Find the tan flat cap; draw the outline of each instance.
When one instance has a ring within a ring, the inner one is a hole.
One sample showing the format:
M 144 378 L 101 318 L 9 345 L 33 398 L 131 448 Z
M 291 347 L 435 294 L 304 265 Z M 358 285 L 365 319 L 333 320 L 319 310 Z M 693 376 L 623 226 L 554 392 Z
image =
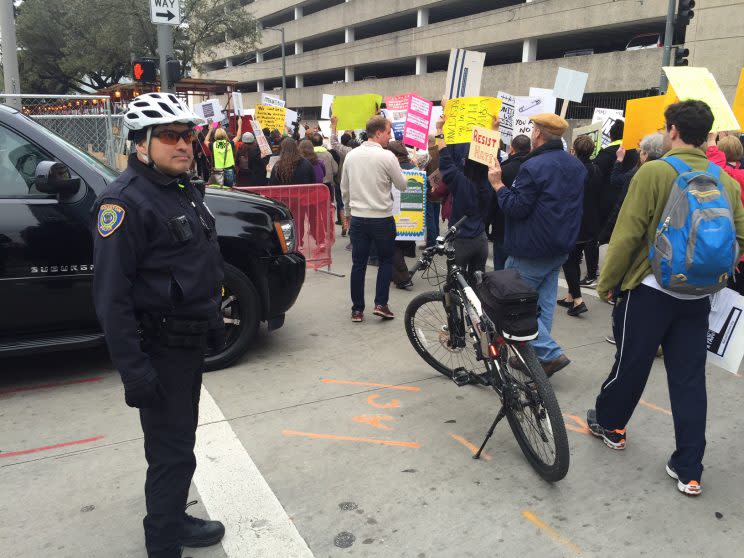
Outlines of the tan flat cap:
M 532 116 L 529 120 L 545 129 L 549 133 L 560 136 L 565 132 L 568 127 L 567 121 L 563 118 L 553 113 L 543 113 Z

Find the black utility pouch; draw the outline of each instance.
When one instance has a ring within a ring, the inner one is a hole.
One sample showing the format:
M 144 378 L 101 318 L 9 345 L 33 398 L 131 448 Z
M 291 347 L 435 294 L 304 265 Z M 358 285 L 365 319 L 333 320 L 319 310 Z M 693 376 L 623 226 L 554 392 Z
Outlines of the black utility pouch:
M 484 273 L 482 282 L 477 287 L 477 293 L 483 305 L 485 312 L 494 323 L 504 338 L 515 341 L 527 341 L 536 339 L 538 334 L 538 299 L 537 292 L 523 280 L 516 269 L 508 269 Z
M 167 221 L 167 225 L 174 239 L 178 242 L 184 242 L 189 240 L 193 237 L 193 233 L 190 222 L 184 214 L 176 217 L 171 218 Z

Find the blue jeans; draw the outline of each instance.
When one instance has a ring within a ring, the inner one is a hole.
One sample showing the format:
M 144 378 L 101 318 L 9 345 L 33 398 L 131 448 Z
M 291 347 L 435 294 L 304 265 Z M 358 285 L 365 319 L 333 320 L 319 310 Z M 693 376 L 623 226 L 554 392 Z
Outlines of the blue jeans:
M 427 200 L 425 220 L 426 234 L 426 246 L 430 247 L 434 245 L 439 234 L 439 221 L 441 205 L 440 203 L 433 203 Z
M 389 297 L 389 291 L 392 274 L 392 261 L 396 231 L 395 221 L 393 217 L 383 218 L 370 218 L 352 217 L 349 232 L 352 244 L 352 268 L 350 281 L 351 285 L 352 311 L 363 311 L 365 307 L 364 290 L 365 277 L 370 250 L 372 246 L 376 247 L 378 262 L 378 266 L 376 286 L 375 305 L 387 305 Z
M 553 360 L 562 354 L 562 350 L 550 335 L 556 302 L 559 273 L 562 265 L 567 260 L 567 254 L 558 256 L 542 258 L 524 258 L 511 256 L 506 260 L 505 269 L 514 268 L 518 270 L 522 278 L 538 292 L 538 304 L 540 311 L 540 315 L 538 319 L 538 338 L 531 343 L 540 362 L 547 362 Z

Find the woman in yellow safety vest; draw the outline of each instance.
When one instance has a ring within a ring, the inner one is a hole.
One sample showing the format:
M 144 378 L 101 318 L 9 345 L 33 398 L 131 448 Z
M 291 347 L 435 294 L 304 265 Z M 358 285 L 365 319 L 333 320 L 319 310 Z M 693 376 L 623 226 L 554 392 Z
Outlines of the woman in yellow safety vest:
M 228 139 L 227 132 L 222 128 L 217 128 L 214 132 L 214 142 L 210 141 L 214 129 L 210 128 L 209 132 L 205 140 L 205 144 L 212 151 L 213 173 L 218 180 L 222 174 L 222 186 L 230 187 L 235 184 L 235 152 L 234 143 Z

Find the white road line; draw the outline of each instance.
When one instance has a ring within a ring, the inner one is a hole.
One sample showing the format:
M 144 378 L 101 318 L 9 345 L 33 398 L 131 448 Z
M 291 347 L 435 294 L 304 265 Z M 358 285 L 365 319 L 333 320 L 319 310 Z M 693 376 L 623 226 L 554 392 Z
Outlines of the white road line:
M 240 441 L 206 388 L 202 385 L 200 409 L 200 425 L 197 432 L 195 452 L 197 459 L 197 467 L 193 480 L 210 518 L 217 519 L 225 523 L 226 533 L 221 545 L 229 558 L 255 558 L 290 556 L 294 558 L 312 558 L 313 554 Z

